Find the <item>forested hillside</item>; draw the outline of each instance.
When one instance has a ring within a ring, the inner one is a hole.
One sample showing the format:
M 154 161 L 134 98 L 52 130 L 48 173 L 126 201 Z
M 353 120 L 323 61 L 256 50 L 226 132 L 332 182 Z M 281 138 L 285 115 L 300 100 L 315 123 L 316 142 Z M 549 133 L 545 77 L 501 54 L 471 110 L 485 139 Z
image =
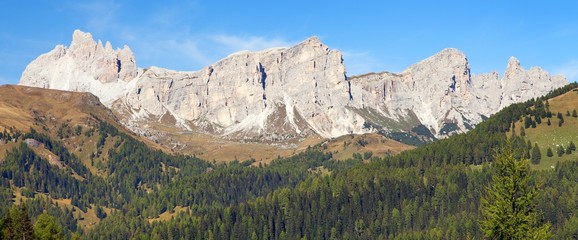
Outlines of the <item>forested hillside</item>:
M 6 151 L 0 162 L 0 201 L 7 204 L 0 205 L 0 232 L 5 238 L 13 237 L 15 231 L 33 228 L 38 236 L 48 225 L 59 230 L 57 236 L 92 239 L 128 239 L 132 238 L 177 239 L 482 239 L 480 200 L 497 169 L 492 165 L 497 149 L 508 145 L 513 148 L 516 159 L 531 158 L 534 146 L 532 129 L 539 129 L 548 123 L 559 124 L 552 97 L 575 93 L 576 84 L 571 84 L 544 97 L 509 106 L 465 134 L 456 135 L 397 155 L 383 158 L 358 156 L 344 161 L 335 161 L 331 153 L 322 153 L 323 145 L 313 146 L 305 152 L 286 158 L 279 158 L 267 165 L 258 165 L 251 161 L 214 164 L 191 156 L 173 155 L 153 149 L 104 120 L 97 118 L 94 127 L 81 129 L 78 136 L 90 136 L 95 140 L 83 146 L 94 150 L 88 161 L 78 157 L 76 152 L 65 149 L 67 138 L 56 139 L 53 130 L 46 132 L 34 128 L 24 131 L 9 129 L 0 135 L 0 140 L 15 147 Z M 535 202 L 540 223 L 550 223 L 554 239 L 578 239 L 578 163 L 571 153 L 564 158 L 547 162 L 548 168 L 540 167 L 548 157 L 542 149 L 540 160 L 533 163 L 531 173 L 528 185 L 539 186 Z M 52 155 L 40 150 L 38 144 L 59 158 L 60 165 L 51 163 Z M 529 117 L 529 125 L 524 127 L 524 136 L 519 132 Z M 87 217 L 95 215 L 87 224 Z

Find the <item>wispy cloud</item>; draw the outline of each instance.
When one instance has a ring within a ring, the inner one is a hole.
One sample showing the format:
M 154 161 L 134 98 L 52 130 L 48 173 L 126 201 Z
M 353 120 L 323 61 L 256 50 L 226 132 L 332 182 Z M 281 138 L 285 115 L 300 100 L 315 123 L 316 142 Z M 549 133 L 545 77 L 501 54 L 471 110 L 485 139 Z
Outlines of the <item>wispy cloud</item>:
M 0 85 L 9 84 L 15 84 L 19 81 L 13 79 L 5 78 L 7 77 L 0 76 Z
M 276 47 L 284 47 L 289 46 L 294 44 L 293 42 L 278 38 L 270 38 L 259 36 L 237 36 L 231 35 L 221 34 L 219 35 L 215 35 L 211 37 L 212 40 L 226 48 L 232 51 L 240 51 L 245 50 L 256 51 Z
M 386 69 L 383 63 L 371 55 L 371 53 L 367 51 L 349 51 L 347 50 L 342 52 L 345 63 L 348 76 L 363 74 L 371 72 L 378 72 L 386 70 L 390 71 L 394 71 L 396 69 Z
M 204 65 L 209 64 L 212 60 L 208 53 L 201 50 L 200 44 L 196 41 L 191 39 L 182 39 L 180 40 L 171 40 L 167 42 L 166 48 L 168 52 L 172 52 L 175 54 L 183 54 L 186 58 L 190 59 L 195 62 Z
M 117 12 L 121 9 L 122 6 L 123 5 L 113 0 L 96 0 L 98 1 L 81 2 L 75 3 L 70 7 L 74 10 L 77 11 L 84 16 L 87 20 L 86 24 L 89 29 L 96 31 L 103 32 L 115 28 Z
M 178 4 L 174 5 L 167 4 L 163 5 L 156 9 L 154 13 L 151 13 L 150 19 L 148 19 L 152 24 L 160 26 L 167 28 L 179 26 L 188 25 L 187 22 L 195 18 L 196 12 L 200 10 L 197 1 L 183 1 Z
M 578 82 L 578 60 L 572 59 L 574 60 L 571 60 L 565 64 L 557 68 L 555 68 L 553 72 L 556 74 L 560 74 L 565 75 L 569 82 Z
M 128 31 L 123 33 L 123 39 L 136 39 L 131 47 L 137 55 L 137 60 L 141 58 L 144 66 L 150 65 L 165 64 L 165 67 L 173 66 L 181 70 L 195 70 L 213 63 L 232 53 L 244 50 L 257 51 L 275 47 L 283 47 L 292 45 L 295 43 L 279 38 L 269 38 L 261 36 L 239 36 L 224 34 L 215 35 L 191 33 L 186 31 L 180 32 L 166 32 L 162 34 L 138 33 Z
M 134 41 L 131 47 L 135 53 L 139 66 L 146 67 L 153 65 L 178 70 L 196 70 L 213 62 L 215 58 L 209 49 L 202 48 L 203 44 L 196 38 L 183 35 L 168 35 L 170 38 L 163 36 L 142 35 L 134 34 L 138 36 L 138 40 Z

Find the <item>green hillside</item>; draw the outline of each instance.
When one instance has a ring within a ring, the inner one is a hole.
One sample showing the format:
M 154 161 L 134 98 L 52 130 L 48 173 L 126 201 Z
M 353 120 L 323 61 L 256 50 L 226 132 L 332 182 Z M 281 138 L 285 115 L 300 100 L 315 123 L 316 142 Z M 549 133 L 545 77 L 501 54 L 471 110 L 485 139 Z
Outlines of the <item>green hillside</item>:
M 555 167 L 557 162 L 578 159 L 578 152 L 573 151 L 569 154 L 564 153 L 561 157 L 556 154 L 557 148 L 561 146 L 566 149 L 571 143 L 578 144 L 578 116 L 572 113 L 578 109 L 578 92 L 574 90 L 551 99 L 547 101 L 549 110 L 552 114 L 550 121 L 550 125 L 547 124 L 548 118 L 542 120 L 540 124 L 536 124 L 535 128 L 531 126 L 525 129 L 525 137 L 533 143 L 537 143 L 540 148 L 542 155 L 542 160 L 539 165 L 535 166 L 538 169 L 545 169 Z M 546 157 L 547 148 L 551 148 L 554 154 L 554 157 Z M 525 127 L 522 121 L 517 123 L 518 135 L 520 131 L 520 127 Z M 560 120 L 557 116 L 559 112 L 563 119 L 563 123 L 559 125 Z

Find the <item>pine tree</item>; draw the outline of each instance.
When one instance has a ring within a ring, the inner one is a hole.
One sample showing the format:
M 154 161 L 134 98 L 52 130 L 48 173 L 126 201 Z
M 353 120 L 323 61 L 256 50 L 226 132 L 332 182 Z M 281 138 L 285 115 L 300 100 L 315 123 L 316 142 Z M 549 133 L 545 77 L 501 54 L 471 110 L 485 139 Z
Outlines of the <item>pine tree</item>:
M 572 113 L 572 117 L 576 117 L 574 118 L 578 117 L 578 114 L 576 110 L 574 109 Z
M 538 220 L 538 216 L 534 199 L 537 195 L 537 187 L 529 185 L 530 172 L 529 165 L 527 160 L 516 160 L 511 146 L 505 148 L 496 156 L 495 167 L 496 172 L 492 178 L 491 185 L 486 188 L 486 194 L 482 195 L 481 203 L 482 219 L 480 224 L 482 231 L 486 238 L 491 239 L 547 239 L 551 237 L 550 224 L 541 224 Z
M 35 235 L 40 239 L 45 239 L 49 240 L 56 239 L 63 239 L 61 228 L 56 221 L 55 218 L 45 213 L 39 215 L 33 227 Z
M 526 151 L 523 152 L 525 153 L 523 157 L 526 159 L 531 159 L 532 149 L 532 145 L 530 140 L 527 140 L 526 147 Z
M 533 121 L 530 116 L 526 116 L 524 119 L 524 128 L 529 128 L 532 124 Z
M 551 148 L 549 147 L 547 150 L 547 156 L 549 157 L 553 157 L 553 152 Z
M 531 156 L 531 160 L 533 164 L 539 164 L 541 159 L 541 153 L 539 148 L 536 142 L 534 146 L 532 149 Z
M 102 219 L 106 218 L 107 216 L 106 212 L 103 210 L 101 206 L 97 205 L 95 211 L 95 215 L 96 213 L 97 218 Z
M 6 227 L 4 236 L 7 239 L 25 239 L 27 240 L 32 239 L 36 239 L 34 233 L 33 227 L 31 221 L 28 214 L 26 205 L 23 204 L 19 207 L 14 205 L 10 210 L 8 218 L 8 222 L 11 223 Z
M 516 136 L 515 127 L 515 122 L 516 121 L 512 122 L 512 124 L 511 128 L 510 128 L 512 132 L 511 135 L 512 137 Z
M 568 148 L 572 149 L 571 150 L 571 151 L 575 151 L 576 149 L 576 147 L 574 143 L 573 142 L 572 140 L 569 144 Z
M 559 147 L 558 145 L 557 152 L 558 157 L 561 157 L 565 152 L 565 151 L 564 147 L 560 145 Z

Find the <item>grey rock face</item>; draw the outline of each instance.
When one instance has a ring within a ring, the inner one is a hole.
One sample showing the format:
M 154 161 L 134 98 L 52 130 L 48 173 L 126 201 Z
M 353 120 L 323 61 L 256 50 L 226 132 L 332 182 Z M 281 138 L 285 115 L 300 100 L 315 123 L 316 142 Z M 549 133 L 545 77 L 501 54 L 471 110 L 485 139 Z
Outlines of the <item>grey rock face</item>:
M 411 66 L 399 74 L 386 72 L 347 77 L 341 53 L 330 49 L 314 36 L 293 47 L 270 49 L 258 52 L 238 52 L 196 72 L 181 72 L 154 67 L 138 70 L 133 54 L 128 47 L 114 51 L 108 42 L 104 47 L 100 42 L 96 43 L 89 34 L 75 31 L 70 48 L 59 46 L 30 63 L 23 75 L 20 84 L 24 85 L 65 90 L 93 92 L 108 106 L 126 109 L 130 116 L 125 122 L 130 129 L 137 130 L 145 119 L 160 119 L 166 115 L 173 116 L 178 126 L 184 129 L 208 132 L 232 138 L 277 141 L 303 137 L 315 133 L 328 138 L 353 133 L 373 132 L 379 129 L 389 131 L 406 131 L 421 124 L 437 137 L 443 137 L 454 132 L 464 132 L 487 116 L 510 104 L 542 95 L 568 82 L 561 76 L 553 77 L 538 67 L 525 71 L 516 59 L 510 59 L 505 76 L 501 80 L 497 73 L 472 75 L 465 54 L 455 49 L 446 49 L 433 56 Z
M 124 93 L 124 87 L 128 81 L 133 80 L 137 74 L 137 68 L 134 56 L 128 45 L 121 49 L 113 50 L 111 45 L 108 41 L 105 46 L 99 41 L 98 43 L 94 41 L 90 33 L 86 33 L 76 30 L 73 34 L 73 38 L 69 48 L 61 45 L 56 46 L 53 50 L 40 56 L 29 64 L 23 73 L 19 84 L 29 86 L 72 91 L 87 92 L 91 92 L 98 96 L 102 102 L 108 104 L 117 99 Z
M 414 113 L 420 123 L 426 127 L 437 137 L 444 137 L 451 133 L 443 128 L 447 126 L 452 126 L 452 132 L 464 132 L 490 115 L 511 104 L 524 101 L 547 94 L 550 91 L 568 83 L 564 76 L 551 76 L 545 71 L 539 68 L 524 70 L 517 59 L 511 58 L 508 64 L 504 78 L 500 79 L 498 73 L 482 74 L 472 76 L 467 59 L 463 53 L 455 49 L 445 49 L 433 56 L 411 66 L 400 74 L 384 73 L 363 75 L 351 80 L 354 86 L 359 86 L 362 90 L 357 95 L 363 96 L 363 108 L 375 108 L 375 112 L 380 110 L 383 117 L 400 121 L 399 116 L 407 116 L 407 112 Z

